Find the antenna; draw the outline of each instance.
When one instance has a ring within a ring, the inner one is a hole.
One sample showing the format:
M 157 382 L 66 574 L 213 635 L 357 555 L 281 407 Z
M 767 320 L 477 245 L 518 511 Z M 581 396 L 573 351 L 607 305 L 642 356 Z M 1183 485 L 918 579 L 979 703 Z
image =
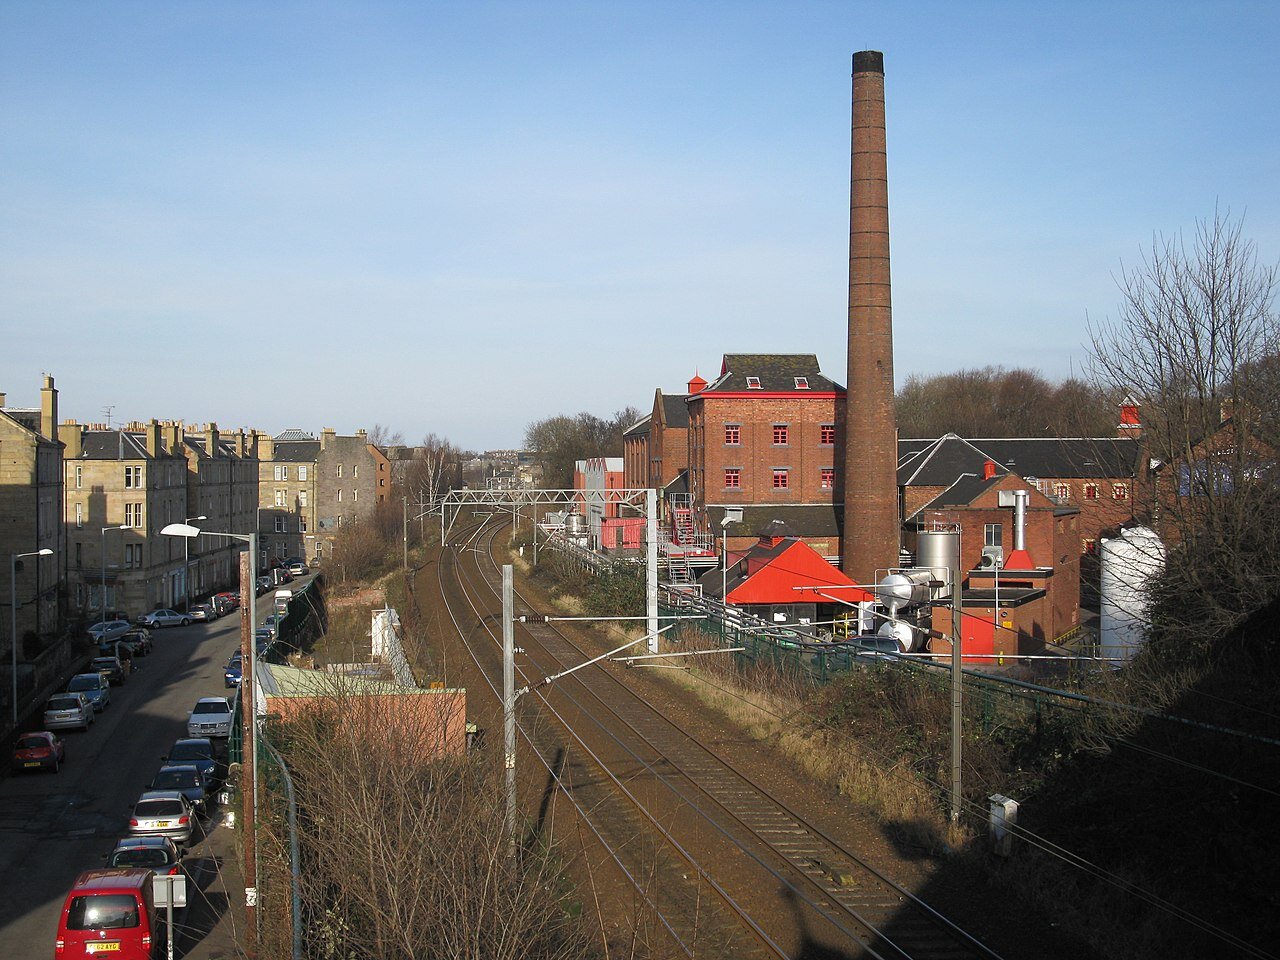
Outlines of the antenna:
M 107 405 L 102 408 L 103 413 L 106 418 L 107 428 L 111 430 L 112 424 L 112 416 L 114 408 L 114 405 Z

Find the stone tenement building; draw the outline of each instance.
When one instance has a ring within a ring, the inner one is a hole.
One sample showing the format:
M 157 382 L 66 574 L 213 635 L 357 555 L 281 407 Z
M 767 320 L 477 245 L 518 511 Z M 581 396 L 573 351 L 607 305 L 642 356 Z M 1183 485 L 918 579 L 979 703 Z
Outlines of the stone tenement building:
M 0 636 L 4 636 L 3 664 L 10 664 L 12 648 L 9 575 L 15 556 L 49 548 L 51 556 L 22 558 L 16 579 L 17 613 L 17 639 L 30 635 L 47 636 L 58 632 L 63 622 L 59 604 L 65 564 L 62 510 L 62 449 L 57 440 L 58 395 L 52 376 L 43 377 L 39 408 L 8 407 L 6 395 L 0 392 L 0 562 L 4 564 L 3 613 Z
M 307 560 L 331 555 L 333 539 L 343 525 L 372 514 L 378 504 L 379 479 L 386 479 L 386 458 L 368 443 L 366 431 L 360 430 L 353 436 L 338 436 L 332 428 L 323 430 L 319 439 L 299 429 L 289 429 L 274 437 L 254 433 L 259 459 L 259 501 L 260 565 L 266 566 L 273 558 L 302 557 Z

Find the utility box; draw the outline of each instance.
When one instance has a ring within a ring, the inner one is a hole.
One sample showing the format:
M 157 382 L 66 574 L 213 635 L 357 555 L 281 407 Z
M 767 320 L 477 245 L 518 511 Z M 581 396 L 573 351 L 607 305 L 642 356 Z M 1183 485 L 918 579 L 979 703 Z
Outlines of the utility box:
M 989 811 L 989 837 L 992 850 L 997 856 L 1008 857 L 1012 852 L 1013 830 L 1016 826 L 1018 806 L 1018 802 L 1002 795 L 991 795 Z

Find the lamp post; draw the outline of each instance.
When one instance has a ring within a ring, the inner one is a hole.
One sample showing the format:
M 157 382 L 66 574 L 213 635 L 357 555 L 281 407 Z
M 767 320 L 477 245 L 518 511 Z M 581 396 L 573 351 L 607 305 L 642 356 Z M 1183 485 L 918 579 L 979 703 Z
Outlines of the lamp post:
M 160 534 L 190 539 L 203 535 L 239 540 L 248 544 L 248 558 L 242 558 L 240 567 L 241 597 L 247 597 L 247 625 L 241 625 L 241 656 L 248 669 L 242 672 L 241 688 L 243 753 L 249 767 L 247 789 L 243 789 L 245 830 L 248 834 L 245 845 L 245 878 L 253 884 L 245 890 L 246 909 L 257 933 L 258 874 L 256 839 L 257 791 L 256 735 L 256 587 L 255 580 L 259 535 L 257 530 L 249 534 L 204 531 L 192 525 L 175 523 L 162 528 Z
M 724 515 L 720 523 L 722 530 L 722 598 L 725 608 L 725 616 L 723 622 L 727 620 L 727 529 L 730 524 L 741 522 L 743 515 L 742 507 L 726 507 Z
M 189 561 L 189 552 L 188 550 L 190 538 L 183 536 L 184 554 L 184 565 L 183 570 L 184 592 L 184 611 L 189 612 L 190 606 Z M 188 524 L 192 521 L 202 521 L 208 519 L 206 515 L 185 518 L 184 523 Z
M 49 548 L 43 548 L 36 551 L 11 555 L 11 595 L 10 599 L 11 621 L 11 639 L 12 721 L 16 733 L 18 718 L 17 648 L 17 595 L 16 586 L 17 564 L 18 560 L 27 557 L 38 557 L 52 555 L 53 551 Z
M 106 617 L 106 575 L 107 563 L 105 551 L 105 533 L 110 530 L 121 530 L 132 529 L 128 524 L 120 524 L 101 528 L 101 562 L 102 566 L 101 575 L 101 622 L 104 632 Z

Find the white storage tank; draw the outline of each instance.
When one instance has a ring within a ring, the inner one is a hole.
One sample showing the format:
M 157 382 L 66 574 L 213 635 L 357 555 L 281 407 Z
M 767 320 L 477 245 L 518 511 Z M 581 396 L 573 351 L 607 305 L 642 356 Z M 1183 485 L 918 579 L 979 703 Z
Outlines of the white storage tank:
M 1165 548 L 1157 533 L 1146 526 L 1123 530 L 1118 537 L 1102 539 L 1100 545 L 1100 615 L 1099 636 L 1102 656 L 1114 664 L 1132 659 L 1141 647 L 1149 622 L 1149 585 L 1164 570 Z
M 960 569 L 960 533 L 954 530 L 936 531 L 921 530 L 917 536 L 916 567 L 931 569 L 937 580 L 944 581 L 946 585 L 935 595 L 935 599 L 950 597 L 955 579 Z

